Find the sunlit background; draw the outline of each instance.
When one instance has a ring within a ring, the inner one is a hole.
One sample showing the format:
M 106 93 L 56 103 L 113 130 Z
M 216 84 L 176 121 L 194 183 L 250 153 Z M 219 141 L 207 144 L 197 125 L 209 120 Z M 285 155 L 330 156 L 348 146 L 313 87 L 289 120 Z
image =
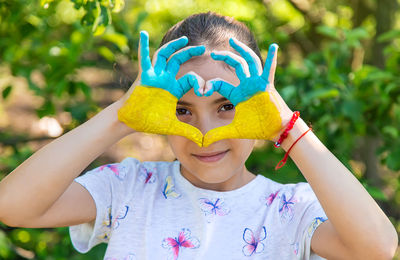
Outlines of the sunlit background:
M 165 32 L 175 23 L 194 13 L 212 11 L 233 17 L 247 24 L 255 35 L 264 59 L 269 45 L 274 42 L 279 44 L 278 65 L 275 86 L 292 109 L 300 110 L 305 121 L 312 123 L 315 132 L 328 147 L 360 180 L 400 231 L 400 21 L 399 0 L 320 0 L 224 0 L 220 1 L 168 0 L 133 1 L 113 0 L 74 0 L 56 1 L 0 0 L 0 180 L 36 151 L 54 139 L 83 123 L 122 96 L 137 76 L 137 44 L 140 30 L 147 30 L 150 36 L 151 54 L 157 49 Z M 10 228 L 0 222 L 0 259 L 103 259 L 106 244 L 97 246 L 85 255 L 76 252 L 71 244 L 67 228 L 43 229 Z M 136 133 L 119 141 L 87 167 L 85 171 L 107 163 L 119 162 L 129 155 L 140 160 L 175 160 L 164 136 L 142 133 Z M 249 170 L 283 183 L 305 181 L 292 162 L 277 172 L 272 169 L 283 156 L 283 151 L 274 149 L 269 142 L 258 140 L 254 151 L 246 163 Z

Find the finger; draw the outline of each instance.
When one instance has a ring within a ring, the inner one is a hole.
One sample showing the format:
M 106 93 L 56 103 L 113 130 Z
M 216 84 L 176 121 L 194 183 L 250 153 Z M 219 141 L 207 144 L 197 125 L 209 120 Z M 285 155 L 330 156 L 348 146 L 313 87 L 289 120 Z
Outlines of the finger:
M 152 68 L 150 59 L 149 54 L 149 36 L 147 32 L 143 30 L 143 31 L 140 32 L 139 49 L 139 59 L 142 71 L 146 71 Z
M 217 78 L 215 79 L 210 80 L 205 84 L 212 84 L 212 86 L 209 91 L 205 94 L 205 96 L 209 96 L 213 94 L 212 93 L 216 91 L 229 100 L 233 103 L 232 99 L 231 101 L 232 96 L 231 95 L 235 87 L 231 84 L 219 78 Z
M 254 51 L 243 43 L 238 40 L 234 38 L 230 38 L 229 41 L 230 45 L 237 51 L 239 52 L 241 56 L 245 59 L 249 67 L 251 77 L 252 76 L 257 75 L 257 76 L 261 74 L 262 70 L 262 67 L 261 62 L 259 58 L 254 52 Z
M 242 80 L 246 78 L 247 76 L 251 76 L 247 69 L 249 68 L 244 64 L 246 64 L 245 60 L 241 57 L 231 52 L 227 51 L 214 51 L 212 52 L 211 53 L 211 57 L 215 60 L 219 60 L 223 61 L 234 68 L 239 79 Z M 246 68 L 246 73 L 244 69 L 244 68 Z
M 277 49 L 280 47 L 276 44 L 274 43 L 270 45 L 269 48 L 266 61 L 265 64 L 264 70 L 261 76 L 264 80 L 266 80 L 269 84 L 273 84 L 274 83 L 274 79 L 277 62 Z
M 183 47 L 188 43 L 188 38 L 185 36 L 183 36 L 179 38 L 164 44 L 164 45 L 157 50 L 153 57 L 153 64 L 155 71 L 156 75 L 157 74 L 162 70 L 164 70 L 168 59 L 172 54 Z
M 202 91 L 201 86 L 204 86 L 204 79 L 193 71 L 191 71 L 189 72 L 183 76 L 177 81 L 180 88 L 181 94 L 182 92 L 181 97 L 185 94 L 192 88 L 193 88 L 196 95 L 198 96 L 202 96 L 203 89 Z
M 240 136 L 233 122 L 229 123 L 231 124 L 212 129 L 205 134 L 203 140 L 203 147 L 207 147 L 211 144 L 218 141 L 225 139 L 233 139 L 244 138 Z
M 205 46 L 189 46 L 187 47 L 182 49 L 174 54 L 169 60 L 166 66 L 165 70 L 169 72 L 173 75 L 175 75 L 178 73 L 180 66 L 191 58 L 195 56 L 199 56 L 203 54 L 205 51 Z

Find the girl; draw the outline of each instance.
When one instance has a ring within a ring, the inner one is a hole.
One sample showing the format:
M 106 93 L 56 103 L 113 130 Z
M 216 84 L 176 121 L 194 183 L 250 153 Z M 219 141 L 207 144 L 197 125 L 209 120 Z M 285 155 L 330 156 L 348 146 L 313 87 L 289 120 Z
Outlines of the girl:
M 164 37 L 151 63 L 148 50 L 148 34 L 141 32 L 139 51 L 140 68 L 137 80 L 123 97 L 80 126 L 43 147 L 0 182 L 0 220 L 9 226 L 37 228 L 69 226 L 73 246 L 83 254 L 101 242 L 108 243 L 105 259 L 319 259 L 391 259 L 397 246 L 397 234 L 389 220 L 355 177 L 326 148 L 298 115 L 290 110 L 273 86 L 277 55 L 277 45 L 271 45 L 264 69 L 260 53 L 254 38 L 246 26 L 233 19 L 209 12 L 193 15 L 173 26 Z M 129 157 L 120 162 L 101 166 L 77 177 L 86 167 L 109 147 L 124 137 L 137 131 L 155 132 L 168 135 L 168 141 L 178 160 L 171 162 L 141 162 L 134 158 Z M 287 151 L 309 183 L 281 184 L 247 171 L 245 163 L 258 137 L 275 141 Z

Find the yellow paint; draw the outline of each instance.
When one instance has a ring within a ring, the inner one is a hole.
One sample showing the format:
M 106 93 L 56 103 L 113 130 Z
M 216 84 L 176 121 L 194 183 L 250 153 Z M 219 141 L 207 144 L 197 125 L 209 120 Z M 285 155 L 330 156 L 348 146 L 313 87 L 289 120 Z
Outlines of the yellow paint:
M 248 100 L 240 103 L 236 106 L 235 116 L 232 122 L 228 125 L 216 128 L 211 130 L 205 134 L 204 139 L 200 130 L 193 126 L 179 121 L 176 116 L 176 110 L 177 98 L 165 90 L 159 88 L 151 87 L 137 86 L 123 106 L 118 112 L 118 119 L 130 127 L 137 131 L 151 133 L 170 135 L 178 135 L 183 136 L 191 140 L 200 146 L 206 147 L 215 142 L 224 139 L 252 139 L 271 140 L 281 129 L 282 123 L 279 111 L 275 105 L 271 100 L 268 92 L 262 92 L 255 95 Z

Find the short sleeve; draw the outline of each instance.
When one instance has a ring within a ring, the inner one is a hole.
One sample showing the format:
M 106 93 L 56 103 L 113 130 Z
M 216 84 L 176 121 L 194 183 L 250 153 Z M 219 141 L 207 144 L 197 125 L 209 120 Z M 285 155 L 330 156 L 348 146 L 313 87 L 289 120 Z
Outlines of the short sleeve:
M 292 186 L 292 188 L 285 192 L 286 194 L 286 202 L 289 208 L 291 203 L 293 203 L 293 219 L 288 226 L 291 230 L 292 238 L 292 245 L 295 247 L 294 250 L 299 259 L 309 260 L 324 259 L 311 251 L 311 239 L 317 227 L 322 223 L 328 219 L 323 209 L 311 187 L 308 183 L 302 182 Z
M 94 222 L 70 226 L 69 231 L 72 244 L 77 251 L 81 253 L 85 253 L 95 246 L 101 243 L 108 243 L 113 225 L 113 218 L 123 205 L 125 200 L 129 197 L 129 193 L 137 174 L 137 170 L 140 163 L 137 159 L 129 157 L 119 163 L 107 164 L 93 169 L 78 177 L 74 180 L 88 190 L 94 201 L 96 206 L 96 218 Z

